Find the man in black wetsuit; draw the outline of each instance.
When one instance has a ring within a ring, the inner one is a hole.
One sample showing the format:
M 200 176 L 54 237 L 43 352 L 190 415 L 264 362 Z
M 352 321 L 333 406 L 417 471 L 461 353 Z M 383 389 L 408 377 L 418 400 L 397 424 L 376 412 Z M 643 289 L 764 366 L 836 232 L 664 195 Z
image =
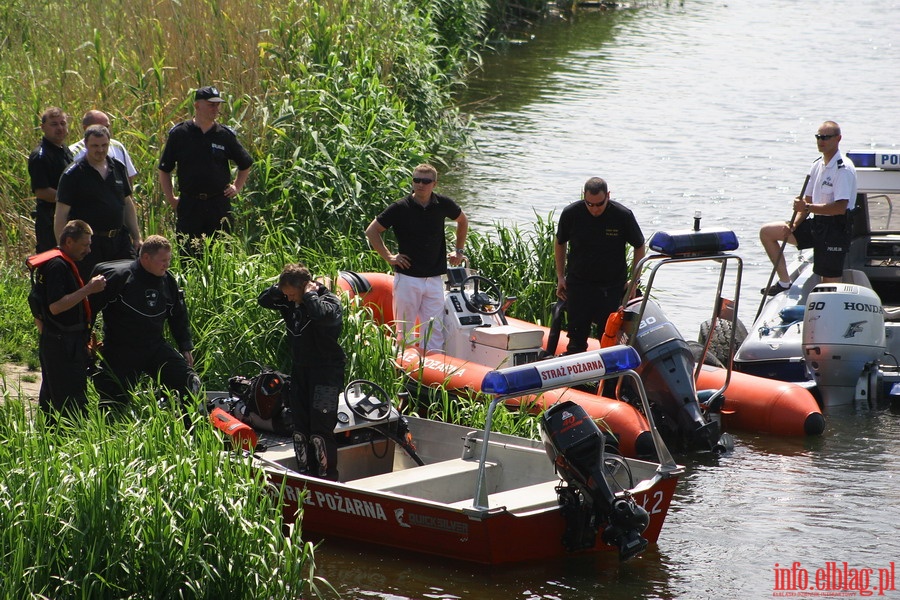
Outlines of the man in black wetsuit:
M 61 233 L 59 249 L 62 254 L 37 267 L 36 277 L 40 278 L 44 291 L 42 317 L 39 321 L 40 336 L 39 348 L 42 376 L 39 404 L 40 409 L 48 413 L 52 411 L 71 414 L 84 409 L 87 403 L 85 393 L 90 362 L 88 343 L 90 334 L 91 314 L 88 296 L 101 292 L 105 287 L 105 279 L 99 275 L 84 284 L 75 265 L 91 252 L 91 227 L 83 221 L 73 220 L 66 224 Z
M 337 459 L 337 447 L 334 432 L 337 421 L 338 399 L 344 385 L 346 356 L 338 341 L 342 330 L 342 308 L 339 298 L 324 286 L 313 280 L 309 271 L 303 264 L 289 264 L 284 267 L 277 284 L 265 289 L 258 298 L 259 306 L 280 311 L 291 339 L 292 357 L 290 399 L 294 428 L 293 438 L 299 471 L 334 480 L 338 480 Z M 310 456 L 315 462 L 310 465 Z
M 568 355 L 585 351 L 593 322 L 603 329 L 610 314 L 620 307 L 627 280 L 626 244 L 633 246 L 632 271 L 645 254 L 644 237 L 632 211 L 617 202 L 611 200 L 606 181 L 595 176 L 585 182 L 582 200 L 572 203 L 563 209 L 558 223 L 555 248 L 555 261 L 558 285 L 557 297 L 565 301 L 568 318 Z
M 174 277 L 168 270 L 172 255 L 172 246 L 166 238 L 152 234 L 143 242 L 138 259 L 98 263 L 93 272 L 106 278 L 106 289 L 91 300 L 95 312 L 103 311 L 103 340 L 102 355 L 104 370 L 95 378 L 95 384 L 102 398 L 123 401 L 127 400 L 127 393 L 141 374 L 146 374 L 182 397 L 199 391 L 199 379 L 193 370 L 192 339 L 187 308 L 182 293 Z M 179 350 L 174 349 L 164 338 L 164 328 L 167 323 Z
M 88 279 L 96 263 L 134 258 L 141 243 L 141 238 L 131 186 L 125 165 L 109 156 L 110 138 L 109 130 L 101 125 L 91 125 L 85 131 L 84 140 L 86 151 L 85 156 L 68 167 L 60 178 L 55 219 L 55 229 L 58 234 L 69 219 L 76 218 L 87 222 L 94 230 L 91 254 L 78 265 L 83 279 Z
M 232 129 L 217 122 L 221 105 L 224 101 L 217 88 L 209 86 L 196 89 L 194 102 L 195 114 L 193 118 L 177 124 L 170 130 L 158 168 L 160 186 L 168 202 L 177 213 L 176 230 L 184 250 L 193 255 L 198 248 L 191 241 L 204 236 L 210 237 L 220 230 L 229 231 L 231 227 L 232 200 L 239 194 L 247 180 L 253 160 L 238 140 Z M 179 195 L 175 196 L 172 172 L 177 167 Z M 238 170 L 233 182 L 229 162 L 235 162 Z
M 36 198 L 36 207 L 32 215 L 35 220 L 36 252 L 40 253 L 57 247 L 57 237 L 54 233 L 54 214 L 58 184 L 62 173 L 73 160 L 73 154 L 64 143 L 68 133 L 68 116 L 58 107 L 49 107 L 41 114 L 41 128 L 44 135 L 39 145 L 30 155 L 28 161 L 28 169 L 31 181 L 31 188 Z

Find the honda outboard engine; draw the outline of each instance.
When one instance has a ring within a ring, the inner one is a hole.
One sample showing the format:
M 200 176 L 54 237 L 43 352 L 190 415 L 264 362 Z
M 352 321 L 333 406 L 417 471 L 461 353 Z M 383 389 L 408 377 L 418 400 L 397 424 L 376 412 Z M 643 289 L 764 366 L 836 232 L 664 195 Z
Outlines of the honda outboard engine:
M 877 364 L 885 352 L 885 320 L 881 301 L 877 294 L 869 288 L 853 284 L 837 283 L 824 283 L 816 286 L 808 296 L 802 336 L 802 349 L 808 371 L 818 387 L 825 407 L 853 403 L 856 397 L 857 385 L 862 375 L 877 370 Z M 877 390 L 866 390 L 867 394 L 877 394 Z
M 657 303 L 648 299 L 643 316 L 632 339 L 627 340 L 638 352 L 641 358 L 641 365 L 637 369 L 649 397 L 659 410 L 660 427 L 669 442 L 690 449 L 719 450 L 724 447 L 720 442 L 720 429 L 718 421 L 710 421 L 702 410 L 698 401 L 693 372 L 695 362 L 691 348 L 674 325 L 670 322 Z M 634 299 L 626 307 L 625 321 L 636 319 L 643 299 Z
M 569 400 L 552 406 L 543 415 L 541 422 L 541 436 L 547 453 L 565 484 L 557 487 L 557 492 L 567 527 L 562 541 L 567 550 L 575 551 L 594 547 L 600 526 L 605 525 L 601 538 L 604 543 L 618 547 L 620 560 L 627 560 L 642 552 L 647 547 L 647 541 L 641 535 L 649 523 L 649 514 L 628 495 L 613 492 L 604 474 L 604 457 L 605 436 L 581 406 Z

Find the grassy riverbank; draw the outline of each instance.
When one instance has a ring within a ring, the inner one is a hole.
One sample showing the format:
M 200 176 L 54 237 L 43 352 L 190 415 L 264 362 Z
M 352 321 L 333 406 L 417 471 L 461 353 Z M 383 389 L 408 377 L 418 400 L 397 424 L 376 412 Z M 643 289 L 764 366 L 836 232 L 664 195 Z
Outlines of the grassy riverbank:
M 197 346 L 198 370 L 209 388 L 220 389 L 231 375 L 248 372 L 247 360 L 287 368 L 282 325 L 255 305 L 255 298 L 286 262 L 304 260 L 319 274 L 333 277 L 339 270 L 384 270 L 385 264 L 365 246 L 362 232 L 369 219 L 406 187 L 409 167 L 424 160 L 444 166 L 465 146 L 468 124 L 453 106 L 453 95 L 477 61 L 481 40 L 490 35 L 485 20 L 508 14 L 509 3 L 483 0 L 357 0 L 325 0 L 247 3 L 228 0 L 189 3 L 61 1 L 37 4 L 14 0 L 0 10 L 0 198 L 0 308 L 3 312 L 2 359 L 37 366 L 37 338 L 25 301 L 28 286 L 22 259 L 34 248 L 26 157 L 40 137 L 38 114 L 47 106 L 58 105 L 74 116 L 69 142 L 80 137 L 79 115 L 93 107 L 111 114 L 113 135 L 127 146 L 139 171 L 135 192 L 143 233 L 172 234 L 173 219 L 156 183 L 156 165 L 168 128 L 191 115 L 191 89 L 214 83 L 228 96 L 222 120 L 234 128 L 257 161 L 237 207 L 236 236 L 211 244 L 200 264 L 172 266 L 186 290 Z M 315 579 L 312 548 L 303 543 L 300 530 L 283 539 L 276 510 L 248 466 L 221 459 L 218 439 L 204 426 L 187 435 L 179 418 L 157 408 L 150 382 L 135 394 L 132 411 L 110 417 L 93 410 L 83 422 L 51 429 L 23 403 L 6 397 L 0 408 L 0 522 L 3 533 L 1 597 L 178 597 L 285 598 L 320 595 L 328 585 Z M 469 253 L 475 266 L 521 296 L 513 313 L 540 320 L 552 301 L 550 223 L 539 222 L 532 233 L 503 229 L 495 238 L 473 232 Z M 343 341 L 350 357 L 349 372 L 398 391 L 384 332 L 350 304 Z M 478 425 L 484 414 L 480 402 L 453 402 L 440 394 L 431 401 L 447 419 Z M 508 414 L 501 417 L 504 429 L 533 436 L 533 420 Z

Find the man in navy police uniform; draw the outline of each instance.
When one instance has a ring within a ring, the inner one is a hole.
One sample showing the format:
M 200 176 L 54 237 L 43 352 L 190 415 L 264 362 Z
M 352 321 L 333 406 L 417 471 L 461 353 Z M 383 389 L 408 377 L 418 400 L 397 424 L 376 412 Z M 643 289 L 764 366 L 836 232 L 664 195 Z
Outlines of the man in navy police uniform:
M 204 236 L 211 237 L 218 231 L 230 231 L 232 218 L 232 202 L 242 190 L 247 180 L 253 160 L 238 140 L 234 130 L 217 122 L 223 99 L 217 87 L 208 86 L 197 89 L 194 96 L 195 117 L 175 125 L 170 131 L 158 166 L 159 180 L 163 192 L 170 205 L 177 213 L 176 230 L 180 238 L 186 237 L 188 242 Z M 179 195 L 175 196 L 172 173 L 177 168 Z M 238 170 L 232 182 L 231 162 L 236 164 Z M 191 244 L 187 243 L 184 248 L 191 254 Z

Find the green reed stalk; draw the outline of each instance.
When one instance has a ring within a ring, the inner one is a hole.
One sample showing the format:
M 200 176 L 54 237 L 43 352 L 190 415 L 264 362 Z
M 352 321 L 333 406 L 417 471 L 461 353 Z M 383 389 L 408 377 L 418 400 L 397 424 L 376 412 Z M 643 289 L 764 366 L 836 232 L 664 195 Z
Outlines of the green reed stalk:
M 180 597 L 229 598 L 295 598 L 301 595 L 327 593 L 329 586 L 314 576 L 314 548 L 301 540 L 299 527 L 290 537 L 282 537 L 281 512 L 276 498 L 266 494 L 259 474 L 247 463 L 222 453 L 222 441 L 198 414 L 192 431 L 187 431 L 179 415 L 158 409 L 145 389 L 135 394 L 132 415 L 119 417 L 94 408 L 85 415 L 51 428 L 39 413 L 32 421 L 23 403 L 6 398 L 0 408 L 0 538 L 1 597 L 108 598 L 176 598 Z

